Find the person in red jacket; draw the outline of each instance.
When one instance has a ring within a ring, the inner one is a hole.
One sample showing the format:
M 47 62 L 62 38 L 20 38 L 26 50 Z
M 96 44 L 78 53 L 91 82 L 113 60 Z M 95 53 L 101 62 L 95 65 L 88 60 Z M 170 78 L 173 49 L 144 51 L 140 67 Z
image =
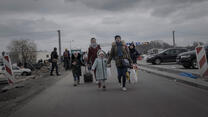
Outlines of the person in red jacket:
M 101 48 L 99 44 L 98 45 L 95 38 L 91 38 L 91 43 L 88 49 L 88 66 L 91 70 L 92 65 L 93 65 L 95 60 L 97 57 L 97 53 Z M 94 75 L 96 80 L 96 73 L 95 75 L 96 71 L 95 69 L 94 71 Z

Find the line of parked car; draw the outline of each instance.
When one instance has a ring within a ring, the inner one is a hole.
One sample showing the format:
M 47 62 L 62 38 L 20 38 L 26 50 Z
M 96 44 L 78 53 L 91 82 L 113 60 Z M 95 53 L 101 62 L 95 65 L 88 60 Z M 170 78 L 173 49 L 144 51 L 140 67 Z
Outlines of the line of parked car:
M 185 68 L 194 68 L 194 69 L 198 68 L 198 66 L 196 58 L 196 54 L 195 50 L 191 51 L 189 51 L 185 48 L 169 48 L 171 49 L 167 49 L 157 54 L 152 55 L 148 57 L 147 57 L 146 61 L 147 63 L 151 63 L 155 65 L 158 65 L 162 63 L 169 62 L 176 62 L 177 64 L 181 65 Z M 208 57 L 208 46 L 206 46 L 205 48 L 207 59 Z

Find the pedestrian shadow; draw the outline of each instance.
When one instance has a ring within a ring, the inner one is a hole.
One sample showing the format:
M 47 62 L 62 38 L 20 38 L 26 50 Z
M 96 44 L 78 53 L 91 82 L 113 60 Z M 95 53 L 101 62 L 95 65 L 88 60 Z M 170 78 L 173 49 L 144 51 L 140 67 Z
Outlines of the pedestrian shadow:
M 139 82 L 135 84 L 131 84 L 127 83 L 126 85 L 127 87 L 127 91 L 122 91 L 122 89 L 119 85 L 119 83 L 115 80 L 111 80 L 106 82 L 106 89 L 104 92 L 102 88 L 99 89 L 97 84 L 95 82 L 91 83 L 84 83 L 84 82 L 82 79 L 80 84 L 76 86 L 74 86 L 74 83 L 71 78 L 68 83 L 63 83 L 61 87 L 69 88 L 71 90 L 77 90 L 81 92 L 86 92 L 90 93 L 88 94 L 97 92 L 108 93 L 113 93 L 117 94 L 116 93 L 120 94 L 122 92 L 124 93 L 137 92 L 141 86 L 140 87 L 141 83 L 142 82 Z

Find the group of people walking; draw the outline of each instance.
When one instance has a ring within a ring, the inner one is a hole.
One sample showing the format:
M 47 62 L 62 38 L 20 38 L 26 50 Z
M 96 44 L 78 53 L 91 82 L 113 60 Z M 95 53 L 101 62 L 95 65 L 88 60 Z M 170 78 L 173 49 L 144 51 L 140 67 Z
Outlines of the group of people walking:
M 86 66 L 87 66 L 89 70 L 93 71 L 95 80 L 98 85 L 99 89 L 100 88 L 106 89 L 106 85 L 105 82 L 107 79 L 107 68 L 112 66 L 111 65 L 111 60 L 114 59 L 115 61 L 116 66 L 118 74 L 118 81 L 123 91 L 127 91 L 126 84 L 126 76 L 127 70 L 128 68 L 133 66 L 133 64 L 136 64 L 137 59 L 139 55 L 133 43 L 131 43 L 129 47 L 126 44 L 122 39 L 121 41 L 121 36 L 117 35 L 116 34 L 115 39 L 115 40 L 112 44 L 111 50 L 110 50 L 107 57 L 107 54 L 102 49 L 99 44 L 98 45 L 95 38 L 91 38 L 91 42 L 89 48 L 88 47 L 87 60 L 87 65 L 83 64 L 84 63 L 80 60 L 82 59 L 80 53 L 76 52 L 72 54 L 71 60 L 72 66 L 72 71 L 74 79 L 74 86 L 77 86 L 80 82 L 81 70 L 81 66 L 85 65 Z M 53 58 L 52 61 L 52 66 L 51 75 L 55 66 L 57 69 L 56 70 L 58 76 L 58 72 L 56 65 L 58 64 L 53 63 Z M 58 57 L 56 56 L 54 57 L 53 53 L 52 51 L 51 57 L 56 58 Z M 68 54 L 63 54 L 66 55 L 70 55 Z

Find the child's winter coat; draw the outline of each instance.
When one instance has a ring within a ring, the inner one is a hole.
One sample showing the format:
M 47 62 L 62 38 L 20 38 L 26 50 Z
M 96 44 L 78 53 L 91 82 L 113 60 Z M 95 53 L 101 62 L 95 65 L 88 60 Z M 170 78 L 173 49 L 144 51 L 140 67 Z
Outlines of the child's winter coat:
M 107 61 L 104 57 L 103 59 L 99 57 L 99 58 L 96 59 L 92 67 L 92 70 L 95 70 L 96 68 L 96 79 L 99 80 L 107 80 Z
M 80 59 L 80 54 L 76 59 L 73 55 L 72 58 L 72 63 L 74 62 L 78 63 L 75 65 L 72 64 L 72 70 L 73 75 L 77 75 L 81 76 L 81 69 L 82 63 Z

